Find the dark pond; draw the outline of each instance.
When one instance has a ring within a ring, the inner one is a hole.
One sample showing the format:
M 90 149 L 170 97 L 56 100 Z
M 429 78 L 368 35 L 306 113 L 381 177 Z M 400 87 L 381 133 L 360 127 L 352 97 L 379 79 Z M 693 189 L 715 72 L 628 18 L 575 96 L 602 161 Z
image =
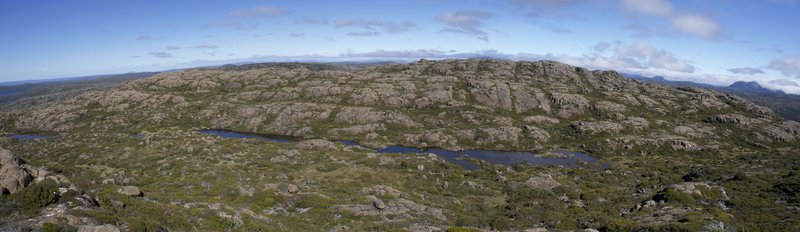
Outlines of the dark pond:
M 571 168 L 578 168 L 584 165 L 595 168 L 600 167 L 606 169 L 607 165 L 586 154 L 561 150 L 555 152 L 564 155 L 564 157 L 545 158 L 529 152 L 502 151 L 480 150 L 473 149 L 460 151 L 454 151 L 437 148 L 419 148 L 395 145 L 381 148 L 370 148 L 362 145 L 356 141 L 348 140 L 337 140 L 345 145 L 374 149 L 378 154 L 387 153 L 405 153 L 424 154 L 433 153 L 463 168 L 470 170 L 477 170 L 479 166 L 463 158 L 468 157 L 488 162 L 494 164 L 500 164 L 509 166 L 519 164 L 523 165 L 546 166 L 553 166 L 558 165 Z M 226 138 L 251 138 L 283 143 L 287 143 L 297 140 L 290 137 L 266 135 L 253 133 L 247 133 L 224 130 L 199 130 L 198 132 L 205 134 L 215 135 Z
M 34 135 L 16 134 L 12 134 L 10 137 L 20 142 L 27 142 L 31 140 L 44 139 L 52 139 L 56 136 L 46 135 Z
M 292 138 L 283 136 L 271 135 L 258 134 L 254 133 L 241 132 L 237 132 L 225 130 L 199 130 L 198 132 L 204 134 L 208 134 L 215 135 L 226 138 L 244 138 L 242 139 L 251 138 L 265 140 L 274 142 L 283 143 L 288 143 L 292 141 Z

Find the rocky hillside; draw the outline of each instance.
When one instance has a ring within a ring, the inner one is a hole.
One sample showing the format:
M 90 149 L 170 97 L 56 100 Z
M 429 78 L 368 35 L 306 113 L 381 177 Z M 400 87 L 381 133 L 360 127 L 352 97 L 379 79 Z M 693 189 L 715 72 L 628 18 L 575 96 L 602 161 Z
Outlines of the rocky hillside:
M 126 84 L 109 91 L 86 93 L 57 105 L 33 111 L 2 114 L 0 128 L 5 133 L 55 133 L 58 139 L 23 142 L 5 138 L 0 145 L 40 164 L 53 166 L 99 194 L 102 206 L 82 211 L 109 225 L 124 229 L 136 227 L 184 230 L 194 223 L 205 229 L 266 230 L 301 228 L 312 230 L 382 230 L 393 227 L 414 230 L 472 229 L 476 230 L 571 229 L 630 230 L 676 229 L 726 231 L 769 228 L 796 230 L 800 224 L 797 218 L 798 162 L 800 123 L 778 117 L 771 110 L 730 94 L 690 87 L 675 88 L 628 79 L 613 71 L 594 71 L 550 61 L 518 62 L 487 60 L 421 61 L 417 63 L 348 69 L 310 64 L 286 66 L 263 65 L 190 70 L 160 74 Z M 466 171 L 435 156 L 380 154 L 328 141 L 356 140 L 373 148 L 397 144 L 416 147 L 529 151 L 545 154 L 558 148 L 587 153 L 609 165 L 607 169 L 575 169 L 552 166 L 506 166 L 483 164 L 480 170 Z M 223 139 L 197 133 L 198 129 L 221 129 L 291 136 L 317 142 L 278 144 L 264 141 Z M 127 198 L 115 191 L 123 184 L 144 188 L 144 198 Z M 157 217 L 136 216 L 135 211 L 114 204 L 102 205 L 103 199 L 126 203 Z

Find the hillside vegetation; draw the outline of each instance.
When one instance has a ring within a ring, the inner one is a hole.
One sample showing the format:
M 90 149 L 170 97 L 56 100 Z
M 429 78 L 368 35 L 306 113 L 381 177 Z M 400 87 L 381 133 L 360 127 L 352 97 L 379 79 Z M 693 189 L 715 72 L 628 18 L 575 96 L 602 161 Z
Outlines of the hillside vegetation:
M 778 117 L 772 110 L 731 94 L 691 87 L 676 88 L 628 79 L 613 71 L 593 71 L 552 61 L 520 62 L 469 59 L 358 67 L 311 64 L 230 66 L 163 73 L 103 91 L 88 92 L 46 108 L 0 114 L 0 133 L 55 134 L 56 138 L 21 141 L 6 137 L 0 138 L 0 146 L 29 163 L 20 169 L 33 173 L 38 166 L 51 172 L 33 176 L 24 185 L 44 184 L 47 176 L 59 175 L 64 178 L 47 185 L 74 186 L 77 194 L 63 196 L 36 209 L 16 209 L 18 191 L 3 198 L 2 224 L 9 228 L 39 228 L 46 224 L 60 228 L 103 227 L 130 230 L 332 231 L 369 230 L 450 231 L 547 229 L 552 230 L 594 229 L 607 231 L 654 230 L 719 231 L 800 230 L 798 215 L 800 123 Z M 355 140 L 371 147 L 399 145 L 428 148 L 530 151 L 545 155 L 560 149 L 586 153 L 606 164 L 608 168 L 572 168 L 530 165 L 502 166 L 472 160 L 482 167 L 471 172 L 434 155 L 400 154 L 377 154 L 371 149 L 346 146 L 336 140 Z M 297 137 L 301 142 L 279 143 L 254 139 L 221 138 L 196 132 L 202 129 L 220 129 Z M 81 203 L 78 199 L 93 198 L 97 203 Z

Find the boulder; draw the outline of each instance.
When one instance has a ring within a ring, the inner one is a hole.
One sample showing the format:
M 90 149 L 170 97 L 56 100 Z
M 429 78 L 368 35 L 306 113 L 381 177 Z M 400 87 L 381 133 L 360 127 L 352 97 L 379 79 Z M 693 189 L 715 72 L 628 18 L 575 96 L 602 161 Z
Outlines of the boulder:
M 10 193 L 15 193 L 20 191 L 31 183 L 35 179 L 28 169 L 24 168 L 24 162 L 8 150 L 0 149 L 0 187 L 5 188 Z
M 120 229 L 114 226 L 109 224 L 104 224 L 106 225 L 88 225 L 80 226 L 77 231 L 80 232 L 118 232 L 121 230 Z
M 128 196 L 136 197 L 140 197 L 143 196 L 143 192 L 139 190 L 139 188 L 135 186 L 124 186 L 123 188 L 118 191 L 118 192 Z
M 297 186 L 293 184 L 289 184 L 287 187 L 287 192 L 293 194 L 294 194 L 299 192 L 299 190 L 298 186 Z
M 376 198 L 376 199 L 373 200 L 373 203 L 372 203 L 375 208 L 381 210 L 386 208 L 386 207 L 385 203 L 381 200 Z
M 110 185 L 116 184 L 116 180 L 112 178 L 108 178 L 101 181 L 103 182 L 100 183 Z
M 526 186 L 531 187 L 537 189 L 550 190 L 561 185 L 561 184 L 551 177 L 553 176 L 549 174 L 542 174 L 537 176 L 529 178 L 525 183 Z
M 682 150 L 691 151 L 702 150 L 702 147 L 693 142 L 684 140 L 673 140 L 671 143 L 671 148 L 674 150 Z
M 553 118 L 545 116 L 538 115 L 536 116 L 530 116 L 523 118 L 523 121 L 527 123 L 542 124 L 555 124 L 560 123 L 560 120 Z

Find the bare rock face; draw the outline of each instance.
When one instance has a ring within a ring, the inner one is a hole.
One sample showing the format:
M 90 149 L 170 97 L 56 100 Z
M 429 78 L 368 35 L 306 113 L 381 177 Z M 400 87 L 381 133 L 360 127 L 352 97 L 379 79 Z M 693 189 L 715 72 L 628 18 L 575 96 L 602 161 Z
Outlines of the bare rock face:
M 712 117 L 707 118 L 706 121 L 709 122 L 721 123 L 736 124 L 748 125 L 750 124 L 752 119 L 746 117 L 742 115 L 736 114 L 721 114 L 723 115 L 719 115 Z
M 762 129 L 768 136 L 779 141 L 786 142 L 793 142 L 800 133 L 800 123 L 789 120 L 778 123 L 766 126 Z
M 419 127 L 420 125 L 405 114 L 397 112 L 384 112 L 368 107 L 344 107 L 335 117 L 335 121 L 340 123 L 361 124 L 381 122 L 385 122 L 399 124 L 408 127 Z
M 538 89 L 521 85 L 512 85 L 510 86 L 512 93 L 514 106 L 514 110 L 519 113 L 534 110 L 541 110 L 547 112 L 551 112 L 550 106 L 545 94 Z
M 503 127 L 499 128 L 483 128 L 479 130 L 486 136 L 484 137 L 480 137 L 479 140 L 480 143 L 492 144 L 497 143 L 510 143 L 513 145 L 517 144 L 519 136 L 522 131 L 522 129 L 515 127 Z
M 622 112 L 626 111 L 626 106 L 624 105 L 611 102 L 607 101 L 602 101 L 597 103 L 596 103 L 594 107 L 597 110 L 607 112 Z
M 18 192 L 29 185 L 35 178 L 31 174 L 24 166 L 24 162 L 8 150 L 0 149 L 0 187 L 5 188 L 10 193 L 14 193 Z
M 556 92 L 551 94 L 550 99 L 555 105 L 559 105 L 563 109 L 584 109 L 589 107 L 590 105 L 589 101 L 582 95 L 576 94 L 572 94 Z
M 622 123 L 627 126 L 635 129 L 636 130 L 641 130 L 648 127 L 649 125 L 648 121 L 646 119 L 639 117 L 627 117 Z
M 527 135 L 532 138 L 537 140 L 538 141 L 545 142 L 550 139 L 550 135 L 547 131 L 537 127 L 528 125 L 525 125 L 523 128 Z
M 509 87 L 507 84 L 500 82 L 485 80 L 475 80 L 469 82 L 470 87 L 470 91 L 475 99 L 482 104 L 494 108 L 505 110 L 512 110 L 512 105 L 511 92 Z

